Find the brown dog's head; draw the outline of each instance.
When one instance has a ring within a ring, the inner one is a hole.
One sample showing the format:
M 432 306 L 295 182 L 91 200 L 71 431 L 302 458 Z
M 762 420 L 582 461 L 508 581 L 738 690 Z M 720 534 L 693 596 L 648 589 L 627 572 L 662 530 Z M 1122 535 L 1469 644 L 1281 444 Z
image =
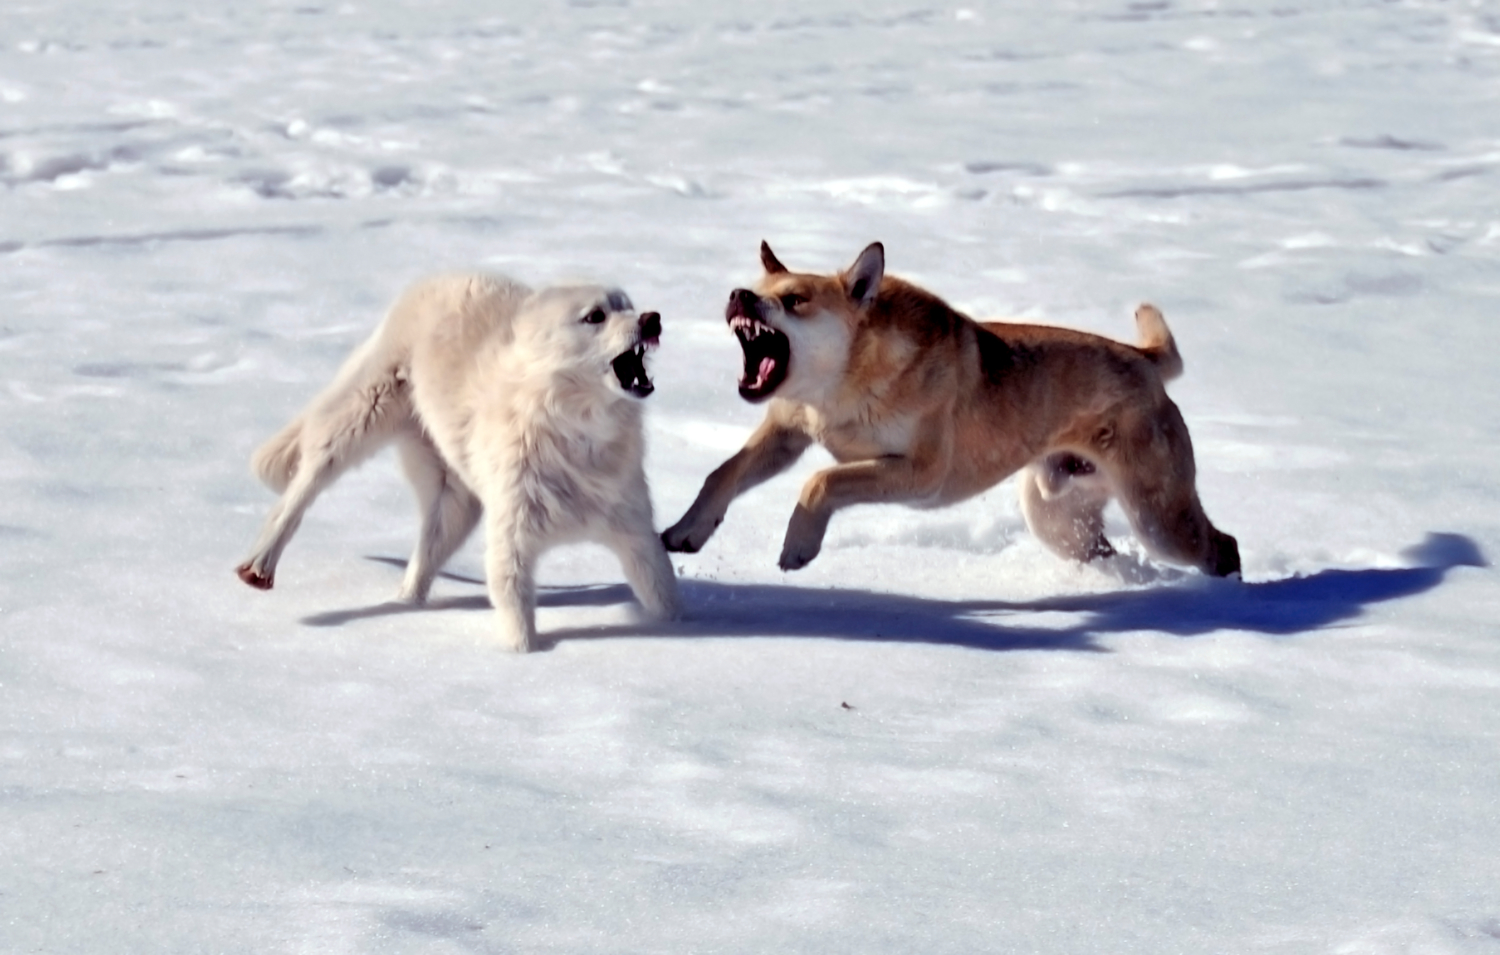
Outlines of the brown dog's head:
M 884 249 L 879 241 L 868 245 L 849 268 L 832 276 L 792 272 L 778 260 L 768 244 L 762 241 L 760 252 L 765 273 L 754 291 L 741 288 L 731 293 L 725 317 L 741 344 L 745 364 L 738 388 L 743 399 L 757 403 L 778 394 L 789 399 L 817 404 L 842 377 L 855 329 L 879 291 L 884 274 Z

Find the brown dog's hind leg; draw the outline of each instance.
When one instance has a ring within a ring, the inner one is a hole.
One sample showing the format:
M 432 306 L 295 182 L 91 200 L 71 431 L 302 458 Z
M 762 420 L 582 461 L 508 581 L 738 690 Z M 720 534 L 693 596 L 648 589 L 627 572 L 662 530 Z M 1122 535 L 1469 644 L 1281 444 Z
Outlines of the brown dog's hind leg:
M 1063 558 L 1085 562 L 1114 555 L 1115 550 L 1104 534 L 1103 510 L 1111 496 L 1107 481 L 1092 463 L 1078 456 L 1066 453 L 1045 456 L 1023 469 L 1018 476 L 1018 491 L 1022 513 L 1031 532 L 1048 548 Z
M 1212 576 L 1228 576 L 1242 569 L 1236 539 L 1216 529 L 1209 520 L 1196 493 L 1193 452 L 1187 428 L 1175 404 L 1166 398 L 1153 415 L 1134 414 L 1121 418 L 1105 459 L 1117 496 L 1135 532 L 1151 554 L 1173 562 L 1193 566 Z

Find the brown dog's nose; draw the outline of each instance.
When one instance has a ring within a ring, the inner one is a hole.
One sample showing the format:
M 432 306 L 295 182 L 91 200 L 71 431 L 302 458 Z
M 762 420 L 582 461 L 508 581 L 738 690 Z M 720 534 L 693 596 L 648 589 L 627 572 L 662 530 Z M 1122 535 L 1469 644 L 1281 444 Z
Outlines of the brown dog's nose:
M 654 311 L 644 312 L 639 316 L 640 334 L 643 339 L 654 339 L 660 336 L 662 328 L 659 313 Z
M 733 318 L 737 316 L 755 316 L 758 309 L 758 296 L 753 292 L 747 289 L 739 288 L 730 293 L 728 305 L 726 311 L 726 318 Z

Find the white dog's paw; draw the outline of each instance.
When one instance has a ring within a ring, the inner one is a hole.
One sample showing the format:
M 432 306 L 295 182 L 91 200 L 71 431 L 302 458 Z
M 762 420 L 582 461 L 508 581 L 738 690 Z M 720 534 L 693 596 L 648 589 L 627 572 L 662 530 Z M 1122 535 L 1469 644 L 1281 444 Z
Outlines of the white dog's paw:
M 533 648 L 534 639 L 532 635 L 524 632 L 518 633 L 502 633 L 499 641 L 504 648 L 519 654 L 529 653 Z
M 636 595 L 648 619 L 658 622 L 673 621 L 681 618 L 682 610 L 681 594 L 671 562 L 658 552 L 659 559 L 655 564 L 653 573 L 649 575 L 644 586 L 637 588 Z
M 404 584 L 398 591 L 395 598 L 396 602 L 416 607 L 424 606 L 429 598 L 427 589 L 417 589 Z
M 682 613 L 681 601 L 675 593 L 663 598 L 658 598 L 642 605 L 642 614 L 645 619 L 651 622 L 658 623 L 675 621 L 681 619 Z
M 245 583 L 256 589 L 263 590 L 271 590 L 274 585 L 274 572 L 268 573 L 256 568 L 253 561 L 248 561 L 236 568 L 237 575 Z
M 495 635 L 500 646 L 518 653 L 528 653 L 536 646 L 536 638 L 534 623 L 526 619 L 524 614 L 507 612 L 499 609 L 496 613 L 496 622 Z

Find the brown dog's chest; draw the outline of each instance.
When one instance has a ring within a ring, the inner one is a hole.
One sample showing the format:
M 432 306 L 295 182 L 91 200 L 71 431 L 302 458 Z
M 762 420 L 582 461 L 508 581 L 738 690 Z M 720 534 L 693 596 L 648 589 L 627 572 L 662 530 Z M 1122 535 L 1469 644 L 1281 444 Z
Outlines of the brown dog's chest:
M 865 414 L 835 418 L 811 406 L 801 406 L 796 416 L 802 430 L 820 444 L 840 463 L 891 456 L 904 456 L 912 452 L 918 430 L 918 416 L 914 414 L 875 413 L 867 410 Z

